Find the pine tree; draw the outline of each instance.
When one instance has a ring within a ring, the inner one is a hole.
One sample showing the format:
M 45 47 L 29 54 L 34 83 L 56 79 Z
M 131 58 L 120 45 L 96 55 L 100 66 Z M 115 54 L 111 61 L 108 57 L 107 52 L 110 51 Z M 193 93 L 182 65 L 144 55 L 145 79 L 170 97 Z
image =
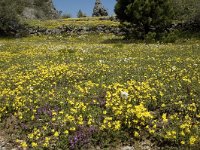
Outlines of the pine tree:
M 126 22 L 133 27 L 137 28 L 139 31 L 143 36 L 147 34 L 152 31 L 159 32 L 163 32 L 165 29 L 171 22 L 172 13 L 170 5 L 169 0 L 117 0 L 117 3 L 115 7 L 115 12 L 117 16 L 117 17 L 122 23 Z
M 80 9 L 77 14 L 78 19 L 79 18 L 86 17 L 86 15 L 87 14 L 83 13 Z
M 108 16 L 108 12 L 107 11 L 103 6 L 100 0 L 96 0 L 95 5 L 93 9 L 93 14 L 91 15 L 95 17 L 96 16 Z

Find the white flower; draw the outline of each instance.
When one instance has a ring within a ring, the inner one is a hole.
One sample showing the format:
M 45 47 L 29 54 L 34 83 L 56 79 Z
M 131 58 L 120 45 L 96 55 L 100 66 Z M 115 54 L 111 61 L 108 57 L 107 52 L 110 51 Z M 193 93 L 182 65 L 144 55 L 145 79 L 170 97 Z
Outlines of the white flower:
M 104 63 L 104 60 L 99 60 L 99 61 L 101 64 Z
M 176 70 L 176 66 L 174 66 L 173 65 L 172 70 Z
M 129 94 L 127 92 L 121 91 L 121 98 L 124 99 L 128 99 Z

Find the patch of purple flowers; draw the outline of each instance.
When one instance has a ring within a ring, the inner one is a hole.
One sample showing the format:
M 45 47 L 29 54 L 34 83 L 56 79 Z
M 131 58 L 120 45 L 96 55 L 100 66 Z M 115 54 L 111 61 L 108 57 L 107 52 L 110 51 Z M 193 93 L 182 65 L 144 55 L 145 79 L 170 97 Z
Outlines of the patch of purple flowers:
M 93 126 L 88 127 L 84 126 L 80 126 L 78 130 L 76 131 L 74 135 L 69 138 L 70 149 L 75 149 L 79 147 L 81 147 L 89 143 L 90 143 L 92 136 L 96 131 L 97 133 L 97 129 Z

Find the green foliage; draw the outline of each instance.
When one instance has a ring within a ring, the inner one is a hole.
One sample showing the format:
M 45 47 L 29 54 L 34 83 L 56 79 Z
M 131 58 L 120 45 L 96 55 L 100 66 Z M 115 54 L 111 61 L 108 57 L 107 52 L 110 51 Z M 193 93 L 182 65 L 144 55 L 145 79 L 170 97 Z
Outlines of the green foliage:
M 86 15 L 87 14 L 83 13 L 80 9 L 77 14 L 78 19 L 79 18 L 86 17 Z
M 171 9 L 170 6 L 169 0 L 118 0 L 116 5 L 115 8 L 115 12 L 117 16 L 117 17 L 122 23 L 127 22 L 129 26 L 131 26 L 136 29 L 137 32 L 132 33 L 137 35 L 136 36 L 140 38 L 144 38 L 145 35 L 153 31 L 157 33 L 159 32 L 163 32 L 167 26 L 171 23 L 172 14 L 173 14 Z
M 161 41 L 165 43 L 172 43 L 176 42 L 176 40 L 180 37 L 178 37 L 180 33 L 181 32 L 177 30 L 173 30 L 175 31 L 172 31 L 168 33 L 164 33 L 161 38 Z
M 145 35 L 145 41 L 148 43 L 154 43 L 156 38 L 156 33 L 154 32 L 147 32 L 149 33 Z
M 184 21 L 191 20 L 197 18 L 198 15 L 200 15 L 200 1 L 198 0 L 170 0 L 172 5 L 172 9 L 174 10 L 175 16 L 174 14 L 174 19 L 178 20 L 179 21 Z
M 47 0 L 34 0 L 34 5 L 39 7 L 43 5 L 45 5 L 43 4 L 49 1 Z
M 185 31 L 195 32 L 199 32 L 200 26 L 200 1 L 198 0 L 171 0 L 172 8 L 173 9 L 175 14 L 173 19 L 178 23 L 182 23 L 182 27 L 181 29 Z
M 176 30 L 172 30 L 172 31 L 160 33 L 159 34 L 155 32 L 147 32 L 149 33 L 145 35 L 144 39 L 146 43 L 155 43 L 157 40 L 158 39 L 160 40 L 157 42 L 166 43 L 175 43 L 179 37 L 180 31 Z
M 19 15 L 22 11 L 25 4 L 25 1 L 23 0 L 16 1 L 8 0 L 1 0 L 0 3 L 0 35 L 16 35 L 18 31 L 16 31 L 16 28 L 21 28 L 21 26 L 19 22 L 19 20 L 18 13 Z
M 5 1 L 7 0 L 3 0 L 1 1 L 0 2 L 0 17 L 1 19 L 4 18 L 16 19 L 16 11 L 17 13 L 16 9 L 13 9 L 16 7 L 16 3 L 13 2 L 12 4 L 12 0 L 9 0 Z

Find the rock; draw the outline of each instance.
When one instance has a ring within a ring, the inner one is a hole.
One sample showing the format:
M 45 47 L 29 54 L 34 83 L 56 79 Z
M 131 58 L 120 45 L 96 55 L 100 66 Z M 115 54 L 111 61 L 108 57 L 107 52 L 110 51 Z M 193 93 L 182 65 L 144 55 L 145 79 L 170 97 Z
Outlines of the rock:
M 79 34 L 102 33 L 112 33 L 118 35 L 123 35 L 124 33 L 124 31 L 118 27 L 114 26 L 99 25 L 97 26 L 79 26 L 79 27 L 71 25 L 64 25 L 62 26 L 54 29 L 50 29 L 39 27 L 29 27 L 26 29 L 30 32 L 27 32 L 32 35 L 51 35 L 68 34 Z
M 107 11 L 103 6 L 100 0 L 96 0 L 95 5 L 94 7 L 92 16 L 108 16 L 108 12 Z
M 125 147 L 121 147 L 121 150 L 135 150 L 134 147 L 128 146 L 123 146 Z
M 53 4 L 52 0 L 39 0 L 41 1 L 37 0 L 27 0 L 27 6 L 25 6 L 23 10 L 21 15 L 23 18 L 30 19 L 54 19 L 59 18 L 60 14 L 55 8 Z
M 37 18 L 35 14 L 36 14 L 36 10 L 32 8 L 28 7 L 25 7 L 22 13 L 22 16 L 25 18 L 32 19 L 36 19 Z

